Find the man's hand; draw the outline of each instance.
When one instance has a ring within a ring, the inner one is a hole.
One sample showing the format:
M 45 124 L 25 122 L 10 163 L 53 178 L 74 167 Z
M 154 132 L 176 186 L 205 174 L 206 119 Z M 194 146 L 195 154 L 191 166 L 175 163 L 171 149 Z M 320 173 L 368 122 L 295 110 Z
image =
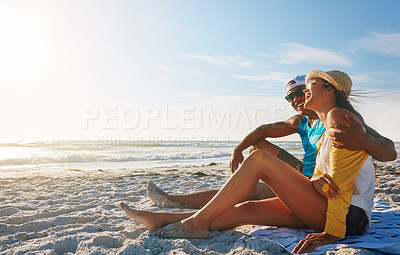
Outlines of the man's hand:
M 233 174 L 238 168 L 239 166 L 243 161 L 244 159 L 242 152 L 241 152 L 234 150 L 231 156 L 230 164 L 230 168 Z
M 327 244 L 335 244 L 337 241 L 337 237 L 328 234 L 324 232 L 320 233 L 316 233 L 310 234 L 304 239 L 299 242 L 293 250 L 292 253 L 300 254 L 304 252 L 310 252 L 316 248 Z
M 311 181 L 315 190 L 316 190 L 321 194 L 327 198 L 330 199 L 334 200 L 340 196 L 340 190 L 338 186 L 336 185 L 328 174 L 318 176 L 314 176 Z
M 328 134 L 333 146 L 337 148 L 345 148 L 351 150 L 360 150 L 365 149 L 364 144 L 368 137 L 368 135 L 365 131 L 363 125 L 348 115 L 346 113 L 345 117 L 351 126 L 348 127 L 341 125 L 330 126 L 331 129 L 328 130 Z

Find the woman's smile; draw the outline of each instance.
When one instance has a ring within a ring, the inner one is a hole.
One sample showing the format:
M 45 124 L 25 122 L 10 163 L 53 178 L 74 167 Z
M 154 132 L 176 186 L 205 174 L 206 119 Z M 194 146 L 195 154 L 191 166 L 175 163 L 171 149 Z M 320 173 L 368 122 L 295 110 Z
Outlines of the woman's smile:
M 304 107 L 307 108 L 307 103 L 308 105 L 311 100 L 312 94 L 311 96 L 311 91 L 307 89 L 305 91 L 305 100 Z

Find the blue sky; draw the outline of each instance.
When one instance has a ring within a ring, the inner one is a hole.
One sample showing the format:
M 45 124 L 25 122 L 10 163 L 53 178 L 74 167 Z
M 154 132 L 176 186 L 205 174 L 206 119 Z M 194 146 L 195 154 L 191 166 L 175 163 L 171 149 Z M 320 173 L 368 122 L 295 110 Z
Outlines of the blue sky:
M 347 72 L 353 80 L 353 89 L 376 92 L 370 94 L 371 98 L 359 98 L 356 104 L 368 124 L 384 135 L 399 142 L 400 136 L 396 130 L 400 123 L 398 119 L 400 83 L 400 1 L 393 1 L 160 1 L 0 1 L 0 82 L 2 89 L 0 96 L 0 112 L 3 121 L 0 130 L 0 140 L 73 139 L 162 139 L 238 140 L 262 123 L 283 120 L 295 114 L 283 99 L 285 83 L 294 75 L 304 74 L 313 69 L 328 70 L 337 69 Z

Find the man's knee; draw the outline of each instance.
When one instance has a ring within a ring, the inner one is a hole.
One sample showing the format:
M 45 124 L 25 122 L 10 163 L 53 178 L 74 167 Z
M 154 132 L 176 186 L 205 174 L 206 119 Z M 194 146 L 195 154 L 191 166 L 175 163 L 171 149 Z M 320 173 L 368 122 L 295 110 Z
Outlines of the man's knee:
M 254 150 L 260 149 L 268 152 L 274 156 L 277 156 L 282 149 L 282 148 L 278 147 L 280 146 L 275 145 L 267 140 L 265 139 L 260 139 L 253 145 L 254 149 L 249 151 L 251 152 Z
M 258 149 L 264 149 L 265 151 L 266 143 L 270 143 L 264 139 L 259 139 L 257 142 L 250 147 L 249 153 L 251 153 Z
M 301 172 L 302 165 L 302 161 L 301 161 L 297 158 L 291 154 L 287 152 L 288 151 L 282 149 L 276 157 L 285 162 L 294 168 Z
M 254 149 L 261 149 L 266 150 L 273 144 L 268 141 L 264 139 L 260 139 L 253 145 Z

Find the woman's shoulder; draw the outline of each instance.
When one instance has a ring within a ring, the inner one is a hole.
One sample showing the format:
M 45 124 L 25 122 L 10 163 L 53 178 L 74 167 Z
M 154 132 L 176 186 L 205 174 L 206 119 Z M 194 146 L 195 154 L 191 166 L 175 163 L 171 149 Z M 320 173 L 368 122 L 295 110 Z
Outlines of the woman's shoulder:
M 346 116 L 348 116 L 360 123 L 362 123 L 362 122 L 359 117 L 350 111 L 346 109 L 340 108 L 332 108 L 328 113 L 327 117 L 328 125 L 331 126 L 343 125 L 344 126 L 350 127 L 351 125 L 347 119 Z

